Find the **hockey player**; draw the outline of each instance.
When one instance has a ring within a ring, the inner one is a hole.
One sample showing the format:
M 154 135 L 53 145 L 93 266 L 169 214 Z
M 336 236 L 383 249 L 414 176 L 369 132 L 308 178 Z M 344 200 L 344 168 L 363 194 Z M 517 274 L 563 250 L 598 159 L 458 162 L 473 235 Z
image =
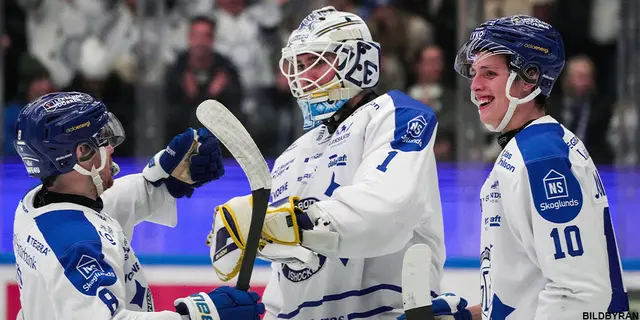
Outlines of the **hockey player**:
M 629 302 L 622 278 L 620 260 L 608 205 L 607 195 L 597 169 L 583 143 L 571 132 L 545 113 L 545 102 L 564 66 L 565 56 L 561 35 L 550 25 L 530 16 L 518 15 L 487 21 L 475 29 L 456 57 L 455 70 L 471 81 L 471 99 L 478 108 L 480 120 L 491 131 L 501 133 L 497 141 L 503 149 L 481 190 L 480 199 L 482 208 L 481 275 L 482 305 L 469 308 L 475 312 L 481 311 L 483 319 L 581 319 L 584 312 L 623 312 L 629 310 Z M 455 313 L 460 320 L 469 310 Z
M 305 133 L 277 158 L 272 171 L 273 180 L 271 202 L 263 231 L 265 245 L 258 254 L 263 258 L 272 260 L 272 276 L 262 297 L 267 309 L 265 319 L 395 319 L 402 311 L 401 284 L 401 268 L 404 252 L 414 243 L 427 243 L 434 253 L 430 274 L 433 291 L 438 292 L 445 256 L 441 206 L 433 147 L 437 125 L 435 114 L 429 107 L 396 90 L 378 96 L 372 89 L 378 82 L 381 64 L 380 44 L 374 42 L 364 21 L 355 14 L 337 11 L 331 6 L 310 13 L 291 35 L 280 60 L 281 70 L 303 112 Z M 220 277 L 227 280 L 237 273 L 250 219 L 251 199 L 247 196 L 233 199 L 216 209 L 214 226 L 210 237 L 212 262 Z
M 25 106 L 17 119 L 14 144 L 30 175 L 44 182 L 27 193 L 16 209 L 13 240 L 22 309 L 18 319 L 213 319 L 257 319 L 264 308 L 255 292 L 248 293 L 227 287 L 219 288 L 209 293 L 198 293 L 175 301 L 176 312 L 154 312 L 153 299 L 139 262 L 129 243 L 134 225 L 145 220 L 173 227 L 177 223 L 176 198 L 190 197 L 196 188 L 221 176 L 224 172 L 218 140 L 205 129 L 194 130 L 190 128 L 174 138 L 166 149 L 158 152 L 140 174 L 127 175 L 114 181 L 112 177 L 120 171 L 111 158 L 112 151 L 126 138 L 119 122 L 103 103 L 84 93 L 65 92 L 45 95 Z M 185 183 L 171 176 L 182 162 L 188 167 Z M 189 158 L 188 149 L 197 142 L 197 154 Z

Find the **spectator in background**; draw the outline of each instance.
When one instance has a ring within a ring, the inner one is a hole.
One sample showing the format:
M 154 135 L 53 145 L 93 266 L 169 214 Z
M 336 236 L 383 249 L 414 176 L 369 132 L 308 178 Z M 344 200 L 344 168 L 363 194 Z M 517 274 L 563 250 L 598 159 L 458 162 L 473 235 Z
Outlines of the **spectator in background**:
M 367 20 L 371 12 L 370 8 L 364 7 L 366 6 L 361 6 L 357 5 L 357 0 L 329 0 L 328 5 L 336 8 L 336 10 L 341 11 L 348 12 L 356 14 L 362 18 L 362 19 Z
M 368 0 L 370 6 L 376 5 L 367 22 L 374 39 L 378 39 L 383 51 L 381 75 L 378 91 L 383 92 L 395 89 L 405 90 L 408 79 L 407 70 L 413 69 L 415 56 L 422 46 L 433 43 L 433 31 L 431 27 L 424 19 L 409 12 L 403 11 L 394 6 L 397 0 Z
M 84 40 L 81 45 L 78 63 L 78 71 L 75 75 L 70 85 L 63 90 L 66 91 L 75 91 L 87 93 L 104 102 L 112 113 L 120 120 L 126 132 L 134 133 L 135 107 L 135 95 L 133 86 L 123 81 L 113 69 L 109 56 L 110 54 L 109 48 L 95 37 L 90 36 Z M 135 135 L 129 134 L 123 143 L 118 146 L 116 156 L 133 156 L 135 151 Z
M 617 36 L 620 29 L 620 13 L 622 0 L 563 0 L 556 3 L 554 13 L 553 24 L 563 36 L 563 40 L 566 48 L 566 56 L 571 57 L 583 53 L 587 54 L 594 63 L 597 85 L 599 94 L 613 96 L 617 95 Z
M 561 94 L 552 97 L 548 103 L 550 114 L 583 141 L 593 160 L 597 164 L 613 164 L 614 154 L 607 140 L 607 135 L 613 111 L 613 102 L 598 90 L 596 83 L 595 67 L 591 59 L 584 55 L 579 55 L 569 59 L 562 80 Z
M 217 24 L 215 50 L 230 58 L 238 70 L 244 93 L 242 107 L 250 126 L 257 129 L 263 124 L 261 117 L 269 111 L 269 100 L 267 94 L 275 85 L 274 68 L 277 64 L 280 54 L 277 40 L 270 41 L 271 37 L 277 39 L 277 29 L 281 20 L 281 12 L 277 3 L 270 1 L 261 1 L 249 6 L 248 0 L 215 0 L 215 16 Z
M 29 54 L 36 58 L 47 68 L 54 83 L 58 87 L 62 88 L 70 85 L 75 73 L 79 56 L 79 48 L 84 38 L 88 34 L 97 32 L 108 18 L 116 2 L 107 0 L 43 0 L 39 1 L 17 1 L 23 9 L 26 16 L 27 46 Z
M 442 49 L 436 45 L 427 45 L 420 50 L 416 58 L 415 71 L 417 83 L 413 85 L 409 88 L 408 93 L 411 97 L 428 105 L 435 111 L 438 119 L 438 131 L 434 148 L 434 152 L 437 160 L 442 161 L 455 161 L 455 92 L 443 83 L 444 58 Z
M 552 18 L 553 5 L 557 0 L 484 0 L 484 19 L 492 19 L 505 16 L 509 16 L 519 14 L 523 14 L 533 16 L 549 23 Z
M 278 69 L 276 75 L 276 86 L 271 95 L 274 107 L 274 114 L 277 118 L 276 120 L 277 126 L 270 125 L 271 130 L 267 131 L 264 136 L 256 137 L 256 142 L 264 156 L 275 158 L 284 152 L 287 147 L 303 134 L 303 117 L 299 106 L 296 100 L 292 95 L 287 78 Z
M 7 105 L 4 109 L 4 142 L 3 149 L 4 155 L 17 155 L 10 137 L 14 136 L 15 122 L 23 106 L 29 102 L 45 94 L 57 91 L 48 71 L 44 65 L 35 58 L 25 53 L 20 59 L 18 69 L 19 74 L 18 87 L 18 98 Z
M 235 114 L 241 122 L 247 123 L 241 109 L 242 93 L 242 88 L 238 74 L 234 65 L 223 55 L 213 50 L 216 23 L 208 17 L 199 16 L 192 19 L 188 36 L 188 49 L 179 54 L 175 63 L 166 72 L 167 99 L 169 104 L 166 127 L 166 133 L 169 138 L 182 132 L 185 127 L 200 127 L 195 115 L 195 110 L 201 101 L 208 99 L 215 99 L 221 102 Z
M 4 74 L 4 79 L 17 79 L 19 75 L 18 65 L 21 58 L 27 50 L 26 25 L 25 21 L 26 19 L 25 14 L 22 9 L 16 1 L 4 1 L 4 21 L 2 21 L 4 35 L 2 35 L 2 50 L 4 61 L 3 68 L 0 72 Z M 0 104 L 5 105 L 4 103 L 18 99 L 18 89 L 19 81 L 3 81 L 4 88 L 3 95 L 4 100 Z

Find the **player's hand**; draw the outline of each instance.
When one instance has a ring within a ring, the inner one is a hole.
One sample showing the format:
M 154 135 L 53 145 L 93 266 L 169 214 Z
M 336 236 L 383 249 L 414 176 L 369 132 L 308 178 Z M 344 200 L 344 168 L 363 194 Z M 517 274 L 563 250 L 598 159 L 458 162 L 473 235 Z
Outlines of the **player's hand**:
M 468 303 L 465 299 L 452 293 L 445 293 L 432 299 L 432 309 L 435 320 L 472 320 L 472 314 L 467 308 Z M 406 316 L 404 314 L 397 318 L 399 320 L 405 320 Z
M 471 320 L 472 316 L 470 311 L 466 309 L 468 304 L 465 299 L 456 295 L 452 293 L 445 293 L 438 296 L 432 300 L 432 308 L 435 319 L 448 320 Z
M 212 97 L 217 97 L 226 87 L 229 81 L 229 76 L 223 71 L 218 71 L 214 76 L 211 82 L 210 82 L 208 90 L 209 90 L 209 95 Z
M 259 319 L 261 314 L 265 313 L 265 308 L 264 304 L 258 302 L 260 298 L 258 294 L 254 292 L 247 292 L 226 286 L 222 286 L 208 293 L 200 292 L 189 296 L 175 300 L 174 305 L 178 314 L 182 315 L 183 320 L 232 320 Z
M 183 78 L 183 84 L 184 92 L 187 97 L 191 99 L 196 97 L 198 93 L 198 87 L 197 82 L 195 76 L 192 71 L 187 70 L 184 75 Z
M 224 174 L 223 162 L 220 148 L 217 138 L 204 128 L 196 129 L 189 128 L 172 139 L 167 148 L 157 153 L 143 170 L 143 176 L 156 187 L 165 184 L 170 194 L 175 198 L 190 197 L 196 188 L 217 179 Z

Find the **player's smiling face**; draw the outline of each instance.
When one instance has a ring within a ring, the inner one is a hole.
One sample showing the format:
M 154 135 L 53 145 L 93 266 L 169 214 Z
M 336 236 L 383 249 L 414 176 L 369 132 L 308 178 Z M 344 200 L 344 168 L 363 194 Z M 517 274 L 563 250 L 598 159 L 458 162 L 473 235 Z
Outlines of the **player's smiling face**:
M 471 89 L 479 103 L 479 109 L 480 119 L 483 123 L 496 127 L 499 125 L 507 110 L 509 105 L 509 100 L 506 96 L 506 85 L 510 75 L 510 71 L 507 64 L 507 57 L 503 55 L 480 53 L 471 68 L 472 80 Z M 520 98 L 524 97 L 528 94 L 523 87 L 524 83 L 521 79 L 516 78 L 511 87 L 510 93 L 513 97 Z
M 479 103 L 479 108 L 480 120 L 484 123 L 495 127 L 499 124 L 507 110 L 509 103 L 505 93 L 506 88 L 506 84 L 510 74 L 505 57 L 500 55 L 485 55 L 479 54 L 477 61 L 471 66 L 473 78 L 471 85 L 471 89 Z

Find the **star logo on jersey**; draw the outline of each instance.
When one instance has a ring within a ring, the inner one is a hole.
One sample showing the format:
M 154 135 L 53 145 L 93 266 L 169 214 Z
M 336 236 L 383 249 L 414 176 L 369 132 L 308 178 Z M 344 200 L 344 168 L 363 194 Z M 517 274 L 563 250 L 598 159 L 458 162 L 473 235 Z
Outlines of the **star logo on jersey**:
M 325 193 L 326 196 L 331 197 L 334 191 L 339 187 L 340 187 L 340 184 L 336 183 L 335 180 L 335 173 L 333 173 L 332 176 L 330 184 L 326 190 Z
M 503 303 L 500 299 L 495 293 L 493 296 L 492 302 L 492 306 L 491 319 L 494 320 L 504 320 L 516 309 L 512 307 Z
M 145 298 L 145 294 L 147 289 L 143 286 L 136 280 L 135 282 L 136 286 L 136 290 L 134 296 L 130 302 L 130 304 L 138 305 L 141 309 Z

